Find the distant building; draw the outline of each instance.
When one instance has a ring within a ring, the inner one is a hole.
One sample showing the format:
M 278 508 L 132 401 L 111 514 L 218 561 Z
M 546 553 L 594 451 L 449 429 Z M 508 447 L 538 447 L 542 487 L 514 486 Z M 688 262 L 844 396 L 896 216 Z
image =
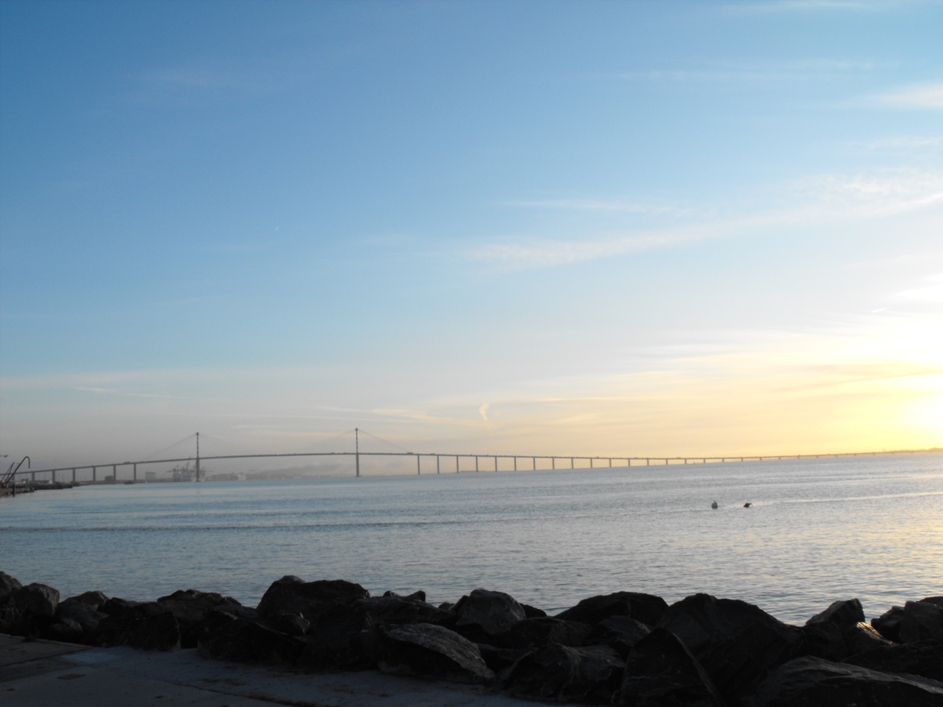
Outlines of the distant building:
M 158 480 L 157 476 L 157 472 L 147 471 L 145 474 L 145 482 L 157 482 Z

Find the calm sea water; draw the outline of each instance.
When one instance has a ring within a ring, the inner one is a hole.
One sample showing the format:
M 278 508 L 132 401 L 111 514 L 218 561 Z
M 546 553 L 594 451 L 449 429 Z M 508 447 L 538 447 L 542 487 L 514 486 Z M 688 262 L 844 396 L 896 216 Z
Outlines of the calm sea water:
M 908 599 L 943 594 L 943 455 L 885 457 L 611 469 L 253 482 L 96 486 L 0 499 L 0 568 L 25 582 L 39 581 L 56 587 L 66 596 L 92 589 L 132 599 L 152 599 L 182 587 L 217 591 L 254 605 L 272 581 L 287 573 L 307 579 L 343 578 L 363 584 L 372 592 L 426 590 L 431 602 L 453 601 L 477 586 L 502 590 L 525 602 L 554 612 L 593 594 L 624 590 L 654 593 L 671 602 L 698 591 L 750 601 L 785 621 L 801 622 L 837 598 L 859 597 L 869 618 Z

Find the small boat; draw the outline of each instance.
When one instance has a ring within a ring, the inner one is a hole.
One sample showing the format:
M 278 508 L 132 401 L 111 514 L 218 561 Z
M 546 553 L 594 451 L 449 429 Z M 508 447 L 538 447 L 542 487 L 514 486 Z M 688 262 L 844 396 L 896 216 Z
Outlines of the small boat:
M 750 508 L 752 505 L 752 503 L 748 502 L 743 505 L 744 508 Z
M 715 501 L 713 501 L 711 505 L 711 508 L 714 509 L 718 509 L 719 507 L 717 502 Z

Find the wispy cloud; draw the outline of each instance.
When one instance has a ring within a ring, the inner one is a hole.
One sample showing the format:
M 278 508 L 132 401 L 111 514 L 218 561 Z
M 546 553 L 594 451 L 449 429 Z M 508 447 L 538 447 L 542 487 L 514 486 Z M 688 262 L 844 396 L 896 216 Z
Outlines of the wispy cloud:
M 617 212 L 657 214 L 678 213 L 686 210 L 671 206 L 640 202 L 633 202 L 617 199 L 613 200 L 599 199 L 548 199 L 546 200 L 525 200 L 504 202 L 508 205 L 529 208 L 538 208 L 585 211 Z
M 878 95 L 873 98 L 873 102 L 886 107 L 908 109 L 943 109 L 943 82 L 936 82 L 908 86 Z
M 871 150 L 915 150 L 938 149 L 943 148 L 943 138 L 937 137 L 915 136 L 902 136 L 900 137 L 891 137 L 864 143 L 864 147 Z M 859 146 L 863 143 L 857 143 Z
M 516 236 L 499 239 L 464 251 L 465 258 L 509 271 L 536 269 L 679 246 L 709 239 L 732 237 L 778 227 L 794 225 L 808 226 L 892 215 L 927 208 L 943 202 L 943 172 L 907 169 L 855 175 L 839 174 L 816 175 L 781 185 L 776 189 L 792 203 L 785 208 L 757 210 L 725 218 L 716 216 L 716 211 L 679 210 L 668 208 L 655 214 L 685 214 L 688 225 L 668 225 L 655 229 L 587 232 L 571 237 Z M 624 205 L 626 211 L 632 211 L 632 201 L 582 200 L 563 199 L 531 202 L 509 202 L 538 207 L 596 210 L 616 210 Z

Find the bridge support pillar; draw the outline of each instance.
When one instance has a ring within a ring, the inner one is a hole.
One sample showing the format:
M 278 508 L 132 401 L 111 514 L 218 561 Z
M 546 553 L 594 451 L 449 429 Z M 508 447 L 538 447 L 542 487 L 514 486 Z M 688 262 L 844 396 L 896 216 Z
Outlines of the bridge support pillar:
M 137 482 L 137 465 L 135 462 L 133 465 L 133 480 Z
M 591 456 L 589 459 L 590 465 L 590 469 L 594 468 L 594 464 L 593 459 Z
M 498 470 L 498 458 L 496 455 L 494 458 L 494 471 L 497 472 Z
M 476 454 L 475 459 L 475 469 L 476 473 L 479 472 L 479 458 Z
M 456 463 L 456 473 L 459 473 L 460 469 L 459 459 L 459 455 L 456 455 L 455 459 Z
M 34 482 L 35 482 L 36 478 L 36 476 L 35 472 L 32 472 L 31 475 L 31 481 Z
M 416 458 L 417 460 L 417 475 L 421 475 L 421 470 L 420 461 L 421 457 L 417 454 Z
M 532 460 L 533 466 L 533 470 L 537 471 L 536 461 L 536 457 L 533 457 Z
M 436 473 L 440 475 L 440 456 L 436 454 Z
M 551 457 L 552 465 L 552 469 L 556 469 L 555 463 L 556 461 L 556 457 Z
M 94 483 L 97 479 L 97 469 L 94 465 L 92 468 L 93 475 L 92 473 L 92 480 Z
M 76 480 L 76 470 L 74 467 L 72 470 L 72 482 L 74 483 Z
M 612 460 L 611 458 L 608 460 L 609 464 L 610 469 L 612 466 Z
M 117 482 L 116 465 L 113 465 L 113 469 L 112 480 L 113 482 Z
M 515 455 L 514 460 L 514 471 L 517 471 L 517 458 Z
M 571 463 L 571 469 L 574 469 L 575 467 L 574 458 L 571 457 L 570 459 Z
M 52 473 L 52 482 L 55 483 L 56 483 L 56 470 L 53 470 Z

